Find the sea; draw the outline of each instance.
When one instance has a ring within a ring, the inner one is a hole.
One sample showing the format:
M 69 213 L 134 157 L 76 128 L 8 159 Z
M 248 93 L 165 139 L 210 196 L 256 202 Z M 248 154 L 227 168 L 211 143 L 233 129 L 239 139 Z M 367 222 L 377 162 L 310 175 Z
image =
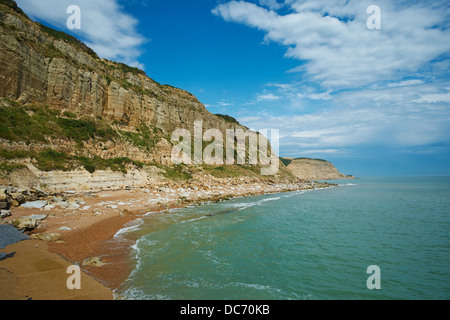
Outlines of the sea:
M 114 293 L 117 299 L 134 300 L 446 300 L 450 298 L 450 177 L 406 177 L 402 178 L 368 178 L 333 181 L 339 185 L 331 188 L 233 199 L 217 203 L 207 203 L 159 213 L 149 213 L 115 235 L 135 243 L 130 254 L 130 261 L 135 267 L 129 277 Z

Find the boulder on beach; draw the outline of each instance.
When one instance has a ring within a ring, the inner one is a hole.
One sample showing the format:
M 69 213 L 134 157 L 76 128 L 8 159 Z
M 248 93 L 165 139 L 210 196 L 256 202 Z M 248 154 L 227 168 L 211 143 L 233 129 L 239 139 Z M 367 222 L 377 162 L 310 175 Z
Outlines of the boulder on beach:
M 49 203 L 46 201 L 41 200 L 39 201 L 27 202 L 21 205 L 22 208 L 35 208 L 40 209 L 46 206 Z
M 88 266 L 99 267 L 106 265 L 105 264 L 102 260 L 101 258 L 97 257 L 94 257 L 87 259 L 83 261 L 82 265 L 84 266 Z
M 29 218 L 30 217 L 24 217 L 14 220 L 13 219 L 10 223 L 18 229 L 21 230 L 31 230 L 35 229 L 38 225 L 37 221 Z
M 43 214 L 39 215 L 32 215 L 27 218 L 29 218 L 33 220 L 40 221 L 45 220 L 47 217 L 47 215 Z
M 2 209 L 4 210 L 0 210 L 0 218 L 3 218 L 1 219 L 11 216 L 11 212 L 10 210 L 6 210 Z
M 57 233 L 40 233 L 38 234 L 34 234 L 29 237 L 32 239 L 39 240 L 47 242 L 51 242 L 58 241 L 61 239 L 61 234 Z

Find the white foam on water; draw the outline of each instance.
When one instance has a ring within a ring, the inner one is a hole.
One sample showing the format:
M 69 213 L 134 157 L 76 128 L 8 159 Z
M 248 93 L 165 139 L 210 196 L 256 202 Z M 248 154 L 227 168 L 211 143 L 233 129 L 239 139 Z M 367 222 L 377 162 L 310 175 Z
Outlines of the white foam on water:
M 207 216 L 202 216 L 202 217 L 190 219 L 189 220 L 181 221 L 181 223 L 185 223 L 192 222 L 200 220 L 207 218 Z
M 124 234 L 138 229 L 144 222 L 145 221 L 141 218 L 139 218 L 127 224 L 128 226 L 125 227 L 121 229 L 114 235 L 114 239 L 120 238 L 120 236 Z
M 272 197 L 274 198 L 269 198 L 261 200 L 260 201 L 261 203 L 271 201 L 275 201 L 280 200 L 280 197 Z
M 269 286 L 260 284 L 253 284 L 237 282 L 232 284 L 234 286 L 249 288 L 259 290 L 261 290 L 270 291 L 268 290 L 280 292 L 282 290 L 278 289 L 275 289 Z
M 145 217 L 158 213 L 159 212 L 154 211 L 152 212 L 148 212 L 144 214 L 144 218 Z
M 151 297 L 146 294 L 143 290 L 136 288 L 130 288 L 126 290 L 126 291 L 119 295 L 115 292 L 119 289 L 116 289 L 113 291 L 114 299 L 129 300 L 147 300 L 151 298 L 155 299 L 155 297 Z M 158 299 L 158 295 L 156 295 L 156 300 L 164 300 L 164 296 L 160 296 Z

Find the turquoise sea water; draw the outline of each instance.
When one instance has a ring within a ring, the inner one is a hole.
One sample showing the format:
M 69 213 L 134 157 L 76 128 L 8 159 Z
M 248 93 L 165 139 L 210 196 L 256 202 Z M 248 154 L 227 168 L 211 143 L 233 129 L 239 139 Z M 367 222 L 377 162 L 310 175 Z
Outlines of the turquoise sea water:
M 114 292 L 119 299 L 211 299 L 226 300 L 249 299 L 287 300 L 316 299 L 450 299 L 450 177 L 435 177 L 430 178 L 380 178 L 338 181 L 339 187 L 312 191 L 277 194 L 247 198 L 239 198 L 224 202 L 174 210 L 168 214 L 149 214 L 130 232 L 119 235 L 137 241 L 130 258 L 137 264 L 128 280 Z M 368 277 L 367 268 L 372 265 L 380 266 L 381 273 L 381 290 L 368 290 L 366 283 Z

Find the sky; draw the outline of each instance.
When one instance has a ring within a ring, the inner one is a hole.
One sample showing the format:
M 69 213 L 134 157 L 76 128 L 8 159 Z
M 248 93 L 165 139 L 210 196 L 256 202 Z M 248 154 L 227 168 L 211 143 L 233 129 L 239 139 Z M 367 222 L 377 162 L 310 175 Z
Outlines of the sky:
M 154 80 L 184 89 L 194 94 L 210 112 L 232 115 L 251 130 L 280 129 L 280 156 L 321 158 L 333 162 L 341 172 L 361 177 L 382 176 L 450 175 L 450 3 L 446 0 L 369 0 L 252 0 L 240 1 L 218 0 L 16 0 L 20 7 L 33 19 L 76 36 L 97 52 L 99 56 L 141 68 Z M 81 30 L 68 30 L 66 22 L 70 15 L 66 9 L 71 5 L 79 5 L 81 12 Z M 368 23 L 374 16 L 380 24 L 379 29 L 369 28 Z M 380 15 L 368 9 L 372 5 L 378 6 Z

